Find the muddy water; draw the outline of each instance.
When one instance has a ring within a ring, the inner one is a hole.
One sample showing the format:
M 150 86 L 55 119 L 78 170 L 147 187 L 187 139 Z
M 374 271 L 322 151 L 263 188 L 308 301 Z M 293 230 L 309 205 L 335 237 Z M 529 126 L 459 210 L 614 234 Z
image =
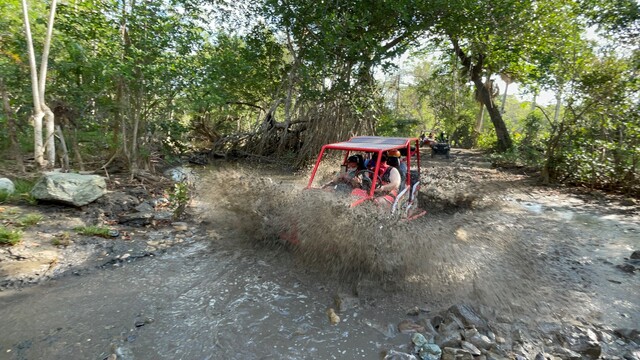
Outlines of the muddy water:
M 493 308 L 502 319 L 525 322 L 535 328 L 536 321 L 573 321 L 577 319 L 614 327 L 637 327 L 640 317 L 640 279 L 615 269 L 638 245 L 639 223 L 624 217 L 580 211 L 561 198 L 544 202 L 507 199 L 489 208 L 464 208 L 451 212 L 434 212 L 414 222 L 393 227 L 383 216 L 344 210 L 343 205 L 327 202 L 326 192 L 313 198 L 295 190 L 303 186 L 305 177 L 245 168 L 226 168 L 224 172 L 203 172 L 194 208 L 199 224 L 188 245 L 160 256 L 133 261 L 78 277 L 68 276 L 45 284 L 16 291 L 0 291 L 0 359 L 105 359 L 112 353 L 123 359 L 378 359 L 382 351 L 408 343 L 408 335 L 398 334 L 396 328 L 410 307 L 417 306 L 436 311 L 461 302 Z M 353 297 L 337 325 L 331 325 L 325 311 L 334 306 L 335 293 Z M 294 249 L 277 245 L 279 232 L 297 229 L 301 247 Z
M 293 272 L 290 259 L 280 251 L 261 249 L 224 250 L 197 244 L 179 252 L 148 261 L 137 261 L 116 269 L 95 272 L 87 276 L 67 278 L 21 291 L 0 293 L 2 328 L 0 340 L 0 359 L 103 359 L 113 352 L 123 359 L 291 359 L 376 358 L 380 350 L 394 344 L 394 332 L 388 332 L 384 317 L 372 310 L 354 309 L 343 314 L 341 323 L 333 327 L 328 321 L 325 312 L 333 300 L 331 291 L 323 286 Z
M 579 286 L 579 290 L 567 289 L 569 291 L 574 291 L 577 298 L 576 305 L 580 304 L 581 310 L 574 309 L 573 314 L 585 315 L 589 314 L 593 315 L 594 320 L 616 327 L 637 327 L 640 322 L 640 280 L 637 274 L 626 273 L 617 268 L 628 260 L 632 252 L 640 249 L 640 224 L 635 217 L 625 216 L 624 212 L 608 211 L 597 213 L 583 209 L 579 206 L 560 206 L 548 201 L 543 203 L 526 201 L 516 203 L 531 213 L 541 226 L 554 226 L 564 230 L 558 232 L 562 237 L 554 240 L 564 244 L 565 266 L 561 268 L 575 279 L 571 282 Z

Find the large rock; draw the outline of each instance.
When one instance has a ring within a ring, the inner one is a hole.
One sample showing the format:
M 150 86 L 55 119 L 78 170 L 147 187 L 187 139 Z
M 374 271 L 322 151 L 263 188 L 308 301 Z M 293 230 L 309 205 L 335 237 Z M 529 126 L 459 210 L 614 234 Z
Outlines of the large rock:
M 476 329 L 485 331 L 488 330 L 488 325 L 486 321 L 470 306 L 465 304 L 457 304 L 449 308 L 449 312 L 456 316 L 459 320 L 460 319 L 465 327 L 475 327 Z
M 13 183 L 10 179 L 6 178 L 0 178 L 0 192 L 4 192 L 8 194 L 13 194 L 15 191 L 15 187 Z
M 597 359 L 601 356 L 602 350 L 600 343 L 598 341 L 597 334 L 592 330 L 587 328 L 575 327 L 571 333 L 564 336 L 569 349 L 580 354 L 583 359 Z
M 106 183 L 103 177 L 96 175 L 83 175 L 71 173 L 57 173 L 51 172 L 45 174 L 35 185 L 30 194 L 37 200 L 52 201 L 59 202 L 76 206 L 84 206 L 103 196 L 106 192 Z

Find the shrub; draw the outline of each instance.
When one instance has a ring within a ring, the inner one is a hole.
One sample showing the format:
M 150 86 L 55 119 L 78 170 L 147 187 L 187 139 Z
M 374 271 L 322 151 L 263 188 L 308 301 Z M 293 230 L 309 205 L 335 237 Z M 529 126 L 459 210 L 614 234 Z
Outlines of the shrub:
M 23 200 L 32 205 L 38 202 L 32 197 L 30 193 L 32 189 L 36 182 L 28 179 L 16 179 L 12 181 L 14 182 L 15 189 L 14 193 L 10 194 L 0 190 L 0 203 L 17 203 Z
M 56 235 L 52 241 L 52 245 L 57 246 L 68 246 L 72 243 L 70 234 L 67 232 L 63 232 L 63 233 Z
M 110 237 L 109 233 L 109 229 L 105 227 L 95 226 L 80 226 L 73 229 L 79 234 L 89 236 L 97 236 L 101 237 L 108 238 Z
M 43 216 L 39 214 L 28 214 L 18 220 L 18 224 L 22 227 L 28 227 L 33 226 L 39 223 L 43 218 Z
M 18 243 L 22 240 L 22 232 L 18 230 L 13 230 L 9 229 L 4 226 L 0 225 L 0 245 L 14 245 Z

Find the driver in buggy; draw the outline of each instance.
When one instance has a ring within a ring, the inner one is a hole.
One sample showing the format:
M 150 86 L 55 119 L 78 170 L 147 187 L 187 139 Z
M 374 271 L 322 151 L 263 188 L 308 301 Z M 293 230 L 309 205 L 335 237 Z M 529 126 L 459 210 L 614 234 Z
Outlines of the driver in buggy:
M 354 188 L 359 188 L 361 185 L 360 179 L 356 177 L 356 173 L 361 170 L 365 169 L 363 159 L 361 155 L 352 155 L 347 159 L 346 166 L 346 171 L 342 171 L 337 174 L 331 181 L 323 186 L 323 189 L 334 185 L 343 184 L 347 184 Z

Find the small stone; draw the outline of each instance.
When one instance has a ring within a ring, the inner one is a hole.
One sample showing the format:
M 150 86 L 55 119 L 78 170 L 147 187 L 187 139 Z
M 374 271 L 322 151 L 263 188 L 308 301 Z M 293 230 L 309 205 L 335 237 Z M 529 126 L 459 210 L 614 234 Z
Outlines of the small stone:
M 130 254 L 128 253 L 126 253 L 121 256 L 120 257 L 121 260 L 124 260 L 130 257 Z
M 624 199 L 619 203 L 623 206 L 635 206 L 636 204 L 636 200 L 632 198 L 628 198 Z
M 461 344 L 461 348 L 468 351 L 470 353 L 475 356 L 477 356 L 481 355 L 481 353 L 479 349 L 477 347 L 470 343 L 466 341 L 462 341 Z
M 388 351 L 387 350 L 386 356 L 385 354 L 384 360 L 419 360 L 414 355 L 401 352 L 392 349 Z
M 398 324 L 398 329 L 401 333 L 405 334 L 409 334 L 419 332 L 424 332 L 424 327 L 410 320 L 404 320 Z
M 633 252 L 630 257 L 632 259 L 640 259 L 640 250 L 637 250 Z
M 115 354 L 111 354 L 105 359 L 108 360 L 117 360 L 117 355 Z
M 420 347 L 427 343 L 427 339 L 423 335 L 419 333 L 415 333 L 412 337 L 412 341 L 415 346 Z
M 330 325 L 335 325 L 339 323 L 340 321 L 340 317 L 336 314 L 334 309 L 333 308 L 329 308 L 327 311 L 327 316 L 328 314 L 329 322 L 332 324 Z
M 175 222 L 171 224 L 175 230 L 180 231 L 184 231 L 188 230 L 188 224 L 184 222 Z
M 420 313 L 420 308 L 416 306 L 407 311 L 407 315 L 410 316 L 418 316 Z
M 634 266 L 630 264 L 623 264 L 619 265 L 616 265 L 617 268 L 624 272 L 633 274 L 634 273 L 636 269 L 635 266 Z
M 460 346 L 461 339 L 461 335 L 458 331 L 446 332 L 436 334 L 435 343 L 442 348 L 446 348 L 448 347 L 455 348 Z
M 334 304 L 336 307 L 337 312 L 343 313 L 343 312 L 356 309 L 359 305 L 359 299 L 353 296 L 343 293 L 338 293 L 334 295 Z
M 640 339 L 640 330 L 636 329 L 624 328 L 614 329 L 614 333 L 618 336 L 623 339 L 639 341 Z
M 422 360 L 439 360 L 441 359 L 442 351 L 438 345 L 434 344 L 424 344 L 419 350 L 419 355 Z

